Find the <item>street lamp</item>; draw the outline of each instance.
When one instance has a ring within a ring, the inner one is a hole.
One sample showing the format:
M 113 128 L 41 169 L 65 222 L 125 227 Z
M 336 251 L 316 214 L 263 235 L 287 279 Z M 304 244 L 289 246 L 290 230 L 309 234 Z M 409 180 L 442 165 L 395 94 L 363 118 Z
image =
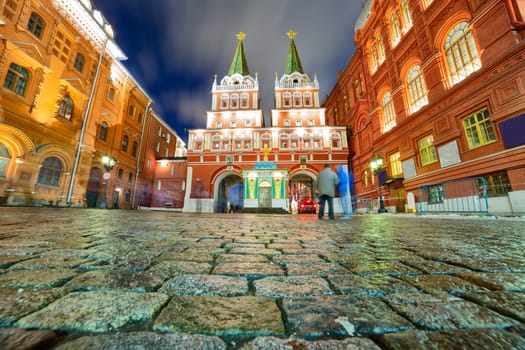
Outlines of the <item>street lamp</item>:
M 107 206 L 107 192 L 108 182 L 111 176 L 110 171 L 115 167 L 116 163 L 116 161 L 112 156 L 104 155 L 102 158 L 102 163 L 106 171 L 103 175 L 103 179 L 105 180 L 105 184 L 103 197 L 99 207 L 103 209 L 108 207 Z
M 379 156 L 376 158 L 371 160 L 370 165 L 371 170 L 377 175 L 378 181 L 379 201 L 379 206 L 378 213 L 383 213 L 387 212 L 387 211 L 384 205 L 384 201 L 381 192 L 381 185 L 379 182 L 379 172 L 382 166 L 383 162 L 382 158 Z

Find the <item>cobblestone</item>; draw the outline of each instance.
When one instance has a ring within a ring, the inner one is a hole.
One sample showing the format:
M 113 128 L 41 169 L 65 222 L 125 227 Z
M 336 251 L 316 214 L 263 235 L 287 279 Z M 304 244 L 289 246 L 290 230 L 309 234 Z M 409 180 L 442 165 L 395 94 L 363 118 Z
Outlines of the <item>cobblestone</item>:
M 226 350 L 275 349 L 442 349 L 457 348 L 480 349 L 525 349 L 525 218 L 479 218 L 455 216 L 357 215 L 350 220 L 320 221 L 309 215 L 189 214 L 168 211 L 132 211 L 56 208 L 0 208 L 0 349 L 222 349 Z

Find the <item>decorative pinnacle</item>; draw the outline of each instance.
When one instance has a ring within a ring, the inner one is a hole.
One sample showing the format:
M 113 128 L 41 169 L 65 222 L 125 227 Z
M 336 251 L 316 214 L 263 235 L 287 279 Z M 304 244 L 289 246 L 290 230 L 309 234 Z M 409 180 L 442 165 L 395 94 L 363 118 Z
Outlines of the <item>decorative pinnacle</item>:
M 241 31 L 242 32 L 239 32 L 236 36 L 239 41 L 241 41 L 245 38 L 246 34 Z
M 291 29 L 287 34 L 289 38 L 293 40 L 296 36 L 298 34 Z

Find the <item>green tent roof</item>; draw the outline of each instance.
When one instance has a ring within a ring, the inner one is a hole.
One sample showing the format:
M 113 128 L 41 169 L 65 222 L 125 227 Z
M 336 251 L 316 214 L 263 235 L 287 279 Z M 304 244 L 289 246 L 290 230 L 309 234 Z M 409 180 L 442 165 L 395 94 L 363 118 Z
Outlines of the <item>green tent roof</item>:
M 236 36 L 239 40 L 234 56 L 229 69 L 228 74 L 230 76 L 237 73 L 243 75 L 241 76 L 246 76 L 250 74 L 247 62 L 244 51 L 243 42 L 242 42 L 245 36 L 245 34 L 241 32 Z
M 294 72 L 298 72 L 304 75 L 304 73 L 300 59 L 297 50 L 294 40 L 296 33 L 292 30 L 289 31 L 291 32 L 287 33 L 290 39 L 290 43 L 288 53 L 287 61 L 286 65 L 285 74 L 290 74 Z

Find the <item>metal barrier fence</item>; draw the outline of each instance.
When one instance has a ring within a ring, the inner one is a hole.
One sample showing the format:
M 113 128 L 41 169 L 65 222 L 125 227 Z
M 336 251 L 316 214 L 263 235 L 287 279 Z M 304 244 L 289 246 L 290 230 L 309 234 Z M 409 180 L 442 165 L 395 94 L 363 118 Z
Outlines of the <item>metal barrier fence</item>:
M 485 179 L 480 177 L 457 180 L 434 184 L 421 186 L 418 190 L 418 213 L 422 214 L 426 212 L 449 213 L 469 213 L 488 214 L 489 210 L 488 205 L 487 190 L 487 183 Z

